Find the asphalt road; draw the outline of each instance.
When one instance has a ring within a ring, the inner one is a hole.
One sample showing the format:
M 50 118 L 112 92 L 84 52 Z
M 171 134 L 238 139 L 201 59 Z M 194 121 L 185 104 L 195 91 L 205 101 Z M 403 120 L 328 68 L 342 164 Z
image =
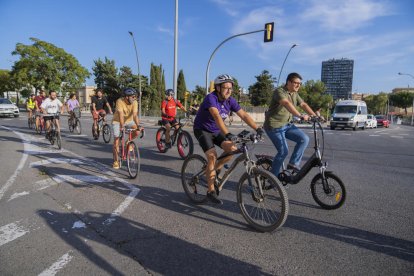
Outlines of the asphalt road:
M 147 275 L 411 275 L 414 271 L 414 127 L 394 125 L 387 129 L 359 130 L 325 130 L 325 157 L 331 170 L 343 180 L 347 189 L 347 201 L 342 208 L 332 211 L 323 210 L 313 201 L 309 188 L 310 181 L 317 172 L 314 168 L 301 183 L 287 187 L 290 205 L 289 216 L 283 228 L 272 233 L 260 233 L 250 228 L 241 215 L 237 205 L 235 187 L 242 170 L 236 171 L 220 195 L 224 205 L 194 205 L 187 198 L 181 186 L 180 173 L 182 162 L 175 147 L 164 154 L 159 153 L 155 145 L 156 126 L 153 121 L 145 121 L 146 136 L 139 141 L 141 157 L 141 171 L 138 179 L 130 180 L 125 170 L 116 171 L 111 168 L 112 159 L 111 144 L 92 140 L 90 134 L 91 124 L 90 117 L 82 117 L 83 134 L 79 136 L 68 133 L 66 118 L 63 119 L 63 149 L 59 150 L 27 127 L 25 113 L 19 118 L 0 118 L 0 275 L 101 275 L 108 274 Z M 275 154 L 275 149 L 267 140 L 254 148 L 253 152 Z M 304 160 L 312 154 L 312 146 L 308 147 Z M 241 131 L 244 127 L 236 126 L 231 132 Z M 194 151 L 202 153 L 197 143 Z

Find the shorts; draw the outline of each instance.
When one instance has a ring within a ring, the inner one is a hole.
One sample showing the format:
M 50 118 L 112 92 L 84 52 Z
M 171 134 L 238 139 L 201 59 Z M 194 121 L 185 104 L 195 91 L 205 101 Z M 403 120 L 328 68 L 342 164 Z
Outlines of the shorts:
M 102 113 L 106 115 L 106 113 L 104 109 L 100 109 L 100 110 L 95 111 L 97 112 L 91 111 L 94 121 L 95 120 L 99 119 L 99 113 Z
M 164 125 L 168 124 L 173 125 L 177 124 L 177 120 L 175 118 L 171 120 L 172 121 L 163 119 L 161 121 L 162 126 L 163 125 Z
M 221 147 L 222 142 L 226 141 L 226 138 L 221 132 L 217 133 L 212 133 L 202 130 L 198 129 L 194 129 L 194 134 L 204 152 L 208 151 L 209 149 L 214 148 L 214 145 L 218 145 L 216 146 Z
M 49 115 L 45 114 L 43 117 L 45 122 L 50 120 L 55 119 L 59 120 L 59 115 Z
M 121 132 L 120 131 L 120 123 L 118 122 L 113 122 L 112 125 L 114 137 L 116 138 L 120 137 Z M 125 122 L 124 127 L 128 127 L 130 128 L 134 126 L 135 126 L 135 122 L 133 121 L 131 121 L 126 123 Z

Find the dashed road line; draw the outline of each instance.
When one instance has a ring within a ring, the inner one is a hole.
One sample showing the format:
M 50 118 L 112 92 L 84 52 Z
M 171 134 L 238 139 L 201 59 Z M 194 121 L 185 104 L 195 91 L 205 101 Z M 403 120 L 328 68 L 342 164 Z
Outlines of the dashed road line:
M 69 251 L 58 259 L 58 260 L 49 267 L 39 274 L 39 276 L 51 276 L 55 275 L 62 269 L 71 261 L 73 257 L 72 255 L 72 251 Z
M 21 224 L 20 221 L 15 221 L 17 222 L 10 223 L 1 227 L 0 228 L 0 246 L 4 245 L 8 243 L 25 235 L 30 232 L 30 230 Z

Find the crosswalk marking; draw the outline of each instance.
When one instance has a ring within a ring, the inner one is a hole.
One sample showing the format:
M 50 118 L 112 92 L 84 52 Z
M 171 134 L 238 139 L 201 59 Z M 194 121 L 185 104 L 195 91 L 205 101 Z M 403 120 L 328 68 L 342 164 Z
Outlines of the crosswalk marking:
M 62 256 L 54 263 L 48 268 L 39 274 L 39 276 L 51 276 L 55 275 L 71 261 L 73 257 L 72 255 L 72 251 L 70 251 L 68 252 Z
M 30 232 L 29 229 L 25 228 L 24 226 L 20 224 L 20 220 L 0 227 L 0 246 L 4 245 Z

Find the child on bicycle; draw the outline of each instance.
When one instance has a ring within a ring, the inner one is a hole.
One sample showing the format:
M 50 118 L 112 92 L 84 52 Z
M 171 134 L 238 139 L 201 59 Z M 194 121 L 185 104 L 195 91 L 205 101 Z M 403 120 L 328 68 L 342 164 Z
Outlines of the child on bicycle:
M 194 122 L 194 134 L 204 152 L 207 159 L 206 176 L 208 184 L 207 198 L 212 202 L 218 204 L 222 204 L 215 191 L 214 182 L 216 176 L 226 162 L 228 162 L 232 157 L 231 155 L 216 162 L 217 156 L 215 145 L 223 149 L 225 154 L 237 149 L 232 140 L 235 136 L 231 134 L 224 123 L 224 121 L 229 115 L 231 111 L 235 112 L 247 125 L 256 130 L 258 136 L 262 136 L 264 132 L 262 128 L 258 127 L 252 118 L 241 108 L 236 99 L 230 96 L 233 90 L 234 81 L 231 76 L 224 74 L 217 77 L 214 82 L 214 86 L 215 90 L 206 96 L 199 109 Z

